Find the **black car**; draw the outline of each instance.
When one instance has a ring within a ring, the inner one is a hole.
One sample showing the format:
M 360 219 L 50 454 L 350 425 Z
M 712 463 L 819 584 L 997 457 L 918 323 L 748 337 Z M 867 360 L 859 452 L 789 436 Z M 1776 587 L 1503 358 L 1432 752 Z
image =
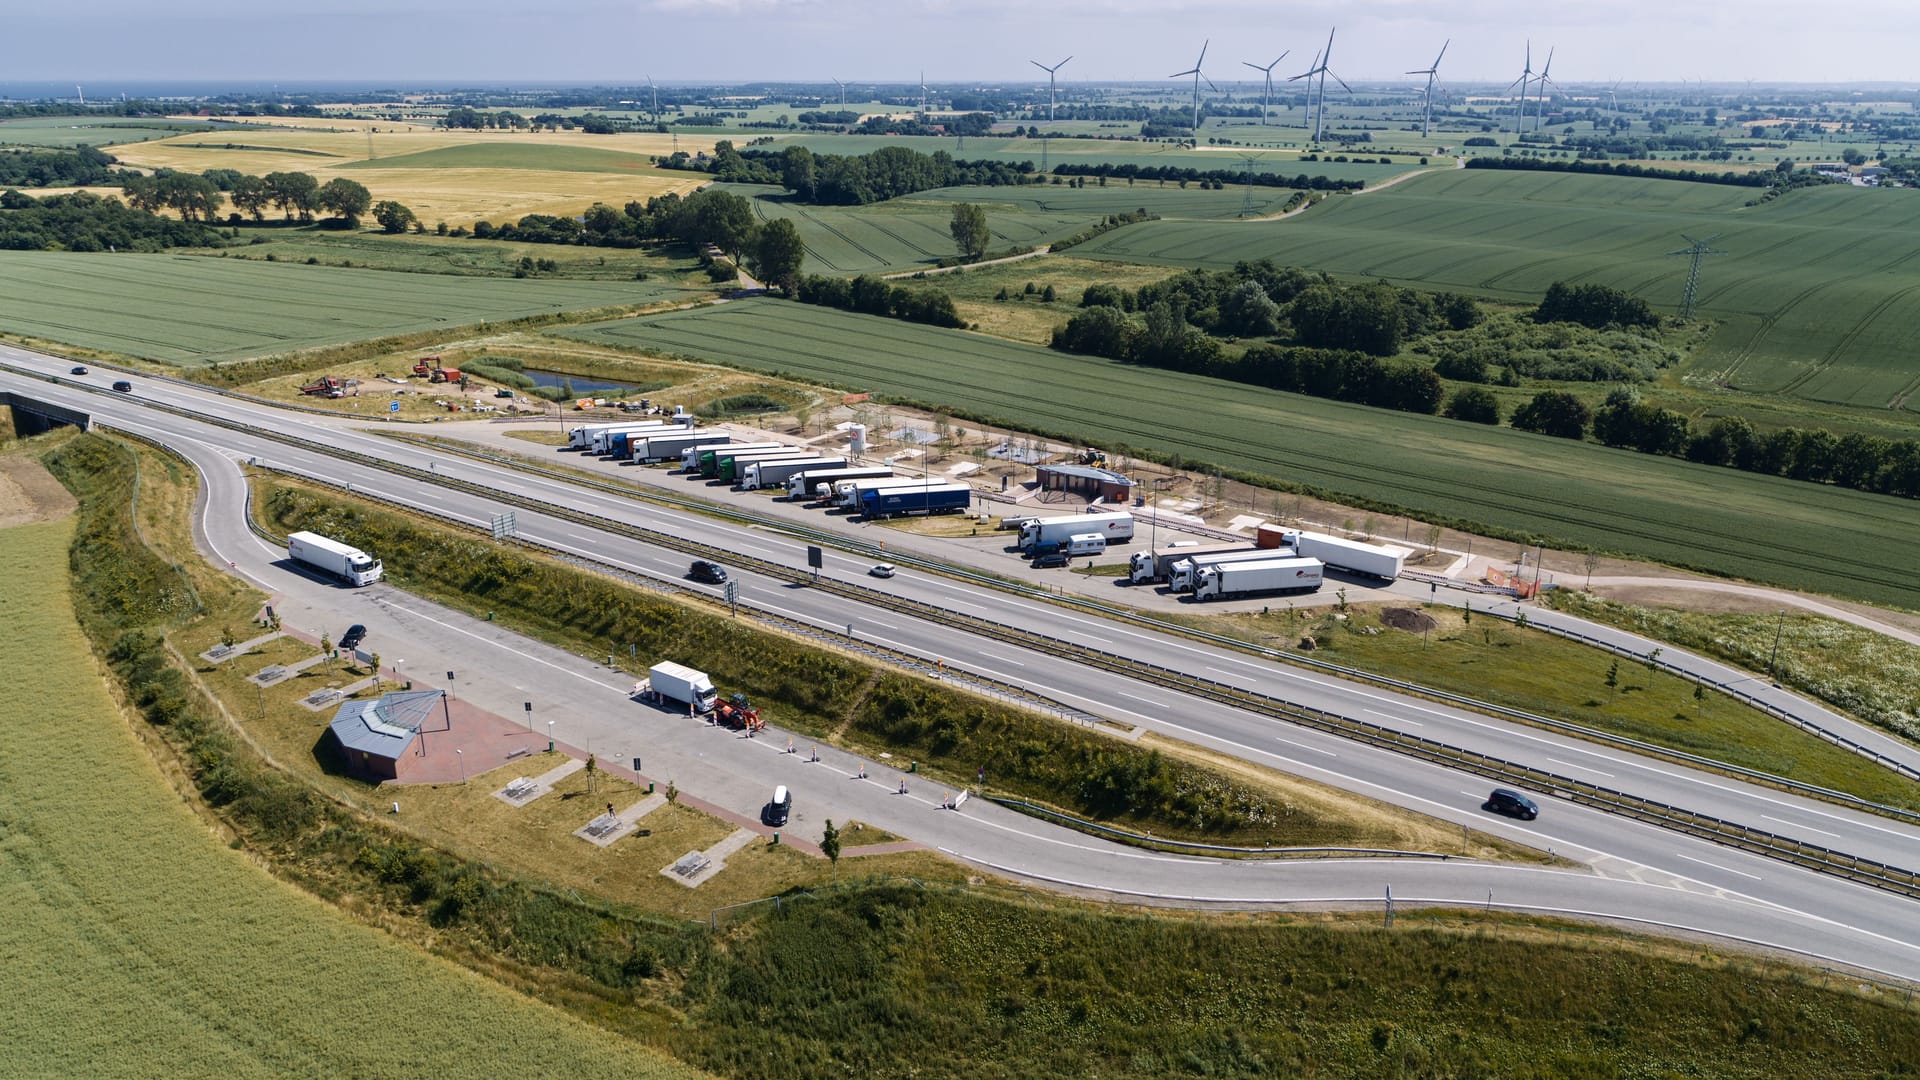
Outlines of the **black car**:
M 695 560 L 690 566 L 690 576 L 696 580 L 711 584 L 720 584 L 727 581 L 727 573 L 725 568 L 716 563 L 705 560 Z
M 786 785 L 778 785 L 775 790 L 773 797 L 762 809 L 761 815 L 763 823 L 771 827 L 782 827 L 788 823 L 792 809 L 792 796 Z
M 1538 815 L 1538 806 L 1524 794 L 1508 789 L 1494 789 L 1483 806 L 1483 810 L 1499 813 L 1525 820 L 1535 820 Z
M 1055 550 L 1040 554 L 1032 562 L 1033 568 L 1059 568 L 1068 566 L 1069 562 L 1068 556 L 1064 550 Z
M 88 369 L 83 366 L 76 366 L 70 369 L 70 375 L 81 376 L 88 374 Z
M 112 384 L 112 389 L 117 392 L 130 393 L 134 389 L 130 381 L 117 381 Z
M 361 624 L 354 624 L 347 629 L 340 639 L 338 645 L 339 649 L 348 651 L 356 649 L 363 642 L 366 632 L 366 627 Z

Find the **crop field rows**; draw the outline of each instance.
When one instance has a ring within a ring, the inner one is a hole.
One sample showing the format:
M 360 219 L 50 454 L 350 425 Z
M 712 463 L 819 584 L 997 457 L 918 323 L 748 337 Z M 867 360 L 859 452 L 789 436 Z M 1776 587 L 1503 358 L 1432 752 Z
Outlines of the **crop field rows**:
M 105 117 L 96 119 L 71 116 L 27 117 L 0 121 L 0 146 L 18 146 L 48 148 L 70 148 L 82 145 L 98 146 L 164 138 L 184 133 L 210 130 L 213 126 L 208 121 L 179 119 Z
M 944 152 L 959 160 L 1030 161 L 1038 168 L 1044 154 L 1050 166 L 1068 163 L 1097 163 L 1105 161 L 1151 166 L 1237 171 L 1243 169 L 1242 148 L 1196 149 L 1170 143 L 1066 138 L 1043 140 L 1000 136 L 970 137 L 961 144 L 949 137 L 915 136 L 881 138 L 856 135 L 806 134 L 774 135 L 776 149 L 792 144 L 805 145 L 816 153 L 865 154 L 884 146 L 903 146 L 925 154 Z M 1257 171 L 1291 176 L 1303 174 L 1362 180 L 1372 184 L 1408 170 L 1408 164 L 1381 165 L 1375 162 L 1302 161 L 1296 153 L 1268 152 L 1262 155 L 1256 148 Z M 1377 157 L 1382 151 L 1362 149 L 1338 153 Z M 1133 124 L 1115 133 L 1137 134 L 1138 124 Z
M 969 201 L 985 208 L 996 251 L 1015 246 L 1035 247 L 1059 240 L 1098 223 L 1108 215 L 1144 208 L 1159 215 L 1201 219 L 1234 218 L 1245 204 L 1245 187 L 1210 190 L 1109 181 L 1108 186 L 969 187 L 938 189 L 864 207 L 811 206 L 793 202 L 763 186 L 727 185 L 727 189 L 751 198 L 760 220 L 793 219 L 807 248 L 807 272 L 846 275 L 928 267 L 957 253 L 949 229 L 953 204 Z M 1292 194 L 1290 189 L 1255 188 L 1254 215 L 1277 213 Z
M 1695 371 L 1750 391 L 1872 407 L 1904 404 L 1920 385 L 1920 374 L 1907 358 L 1920 326 L 1920 251 L 1910 240 L 1920 226 L 1920 201 L 1907 192 L 1836 187 L 1798 191 L 1769 205 L 1743 207 L 1751 189 L 1628 178 L 1467 170 L 1427 177 L 1364 196 L 1333 199 L 1303 216 L 1280 223 L 1150 222 L 1098 238 L 1077 250 L 1082 257 L 1175 266 L 1227 267 L 1237 260 L 1265 257 L 1311 269 L 1525 301 L 1535 300 L 1553 280 L 1592 281 L 1627 289 L 1670 311 L 1681 303 L 1688 262 L 1667 254 L 1686 245 L 1682 235 L 1714 236 L 1713 247 L 1727 253 L 1704 260 L 1699 311 L 1722 324 L 1694 362 Z
M 240 358 L 403 333 L 568 310 L 639 303 L 673 293 L 673 288 L 640 283 L 568 282 L 414 274 L 170 255 L 113 255 L 0 251 L 0 278 L 9 282 L 5 305 L 0 307 L 0 330 L 160 361 L 189 364 Z
M 1065 354 L 1007 341 L 774 301 L 761 301 L 583 327 L 565 333 L 597 341 L 693 356 L 956 408 L 1013 426 L 1083 437 L 1099 445 L 1147 448 L 1371 500 L 1723 573 L 1909 607 L 1920 607 L 1920 579 L 1896 572 L 1920 523 L 1920 504 L 1431 417 L 1389 412 Z

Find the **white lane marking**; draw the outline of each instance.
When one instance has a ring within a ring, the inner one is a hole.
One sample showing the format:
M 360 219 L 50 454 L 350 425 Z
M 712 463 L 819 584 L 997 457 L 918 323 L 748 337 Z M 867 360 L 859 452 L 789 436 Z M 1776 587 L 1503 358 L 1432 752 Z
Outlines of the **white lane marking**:
M 1592 773 L 1607 778 L 1615 778 L 1615 774 L 1609 773 L 1599 770 L 1548 757 L 1545 760 L 1564 767 Z
M 1409 725 L 1415 727 L 1424 727 L 1424 724 L 1389 712 L 1368 708 L 1361 711 L 1386 718 L 1396 723 Z
M 1673 855 L 1682 859 L 1758 881 L 1763 880 L 1760 876 L 1736 870 L 1705 860 L 1686 855 L 1675 851 Z
M 597 542 L 595 538 L 571 533 L 567 534 L 571 539 L 580 541 L 584 543 L 593 543 Z
M 856 619 L 853 621 L 859 625 L 875 625 L 887 629 L 896 631 L 900 628 L 896 626 L 869 617 Z
M 1812 827 L 1807 825 L 1770 815 L 1762 814 L 1760 818 L 1767 820 L 1827 836 L 1836 838 L 1840 838 L 1841 834 L 1830 832 Z
M 984 658 L 999 662 L 1021 667 L 1027 666 L 1024 663 L 994 654 L 983 652 L 977 654 Z
M 1242 666 L 1255 669 L 1264 673 L 1268 671 L 1267 667 L 1246 662 L 1235 660 L 1230 657 L 1217 657 L 1225 662 L 1238 664 Z M 1237 674 L 1218 667 L 1206 666 L 1205 670 L 1212 671 L 1220 674 L 1232 676 Z
M 1313 752 L 1336 758 L 1339 756 L 1336 752 L 1312 746 L 1292 740 L 1280 737 L 1275 737 L 1277 741 Z
M 414 617 L 419 618 L 487 645 L 506 651 L 522 658 L 553 669 L 590 684 L 620 693 L 624 696 L 630 689 L 630 684 L 609 684 L 534 655 L 436 618 L 416 609 L 397 605 Z
M 1159 708 L 1168 708 L 1166 705 L 1157 701 L 1126 692 L 1120 690 L 1119 696 L 1125 697 Z

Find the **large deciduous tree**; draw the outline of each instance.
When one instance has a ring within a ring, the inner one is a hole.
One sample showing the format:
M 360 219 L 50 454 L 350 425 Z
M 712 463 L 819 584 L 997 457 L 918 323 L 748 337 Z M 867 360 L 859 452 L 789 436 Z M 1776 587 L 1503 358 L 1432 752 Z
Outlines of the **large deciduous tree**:
M 418 220 L 413 211 L 396 201 L 384 200 L 372 206 L 372 215 L 384 232 L 391 234 L 404 233 L 407 228 Z
M 953 207 L 950 231 L 963 258 L 969 262 L 978 261 L 985 253 L 991 238 L 991 234 L 984 209 L 976 204 L 960 203 Z
M 319 206 L 331 212 L 351 226 L 357 224 L 360 217 L 367 213 L 372 204 L 372 196 L 368 189 L 359 183 L 343 178 L 334 178 L 318 189 L 316 199 Z
M 749 261 L 753 274 L 763 282 L 776 285 L 789 295 L 794 293 L 804 259 L 804 246 L 799 231 L 791 220 L 782 218 L 771 221 L 760 227 Z
M 309 174 L 294 172 L 274 172 L 262 177 L 272 201 L 285 215 L 287 220 L 311 221 L 313 210 L 318 206 L 319 183 Z

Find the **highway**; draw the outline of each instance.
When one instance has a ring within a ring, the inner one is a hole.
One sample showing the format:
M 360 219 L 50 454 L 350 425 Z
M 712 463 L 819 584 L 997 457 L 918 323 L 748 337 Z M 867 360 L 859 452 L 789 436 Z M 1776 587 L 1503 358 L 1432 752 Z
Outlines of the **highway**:
M 1390 884 L 1398 902 L 1492 903 L 1669 924 L 1794 949 L 1898 976 L 1920 978 L 1920 952 L 1907 942 L 1913 902 L 1584 808 L 1546 799 L 1540 823 L 1510 823 L 1477 810 L 1487 784 L 1474 777 L 1088 668 L 1037 649 L 974 639 L 942 625 L 742 572 L 741 600 L 800 620 L 1018 682 L 1070 706 L 1541 846 L 1591 864 L 1593 872 L 1428 862 L 1247 863 L 1153 855 L 1114 847 L 974 803 L 958 815 L 894 797 L 859 799 L 859 785 L 836 785 L 820 816 L 855 816 L 1002 872 L 1071 888 L 1237 904 L 1378 900 Z M 297 434 L 317 442 L 449 472 L 490 487 L 799 567 L 805 545 L 776 535 L 407 447 L 325 423 L 149 379 L 124 398 L 3 374 L 0 388 L 91 411 L 100 422 L 170 444 L 202 469 L 208 488 L 201 533 L 214 558 L 224 555 L 271 592 L 297 595 L 328 626 L 366 619 L 366 594 L 322 588 L 276 564 L 281 556 L 244 530 L 238 462 L 250 457 L 481 525 L 508 505 L 143 407 L 151 399 Z M 1905 825 L 1372 689 L 925 575 L 905 574 L 887 585 L 902 595 L 1139 657 L 1306 704 L 1579 777 L 1591 774 L 1612 787 L 1901 866 L 1920 864 L 1920 837 Z M 388 589 L 381 603 L 416 615 L 407 632 L 426 663 L 484 672 L 461 682 L 460 695 L 504 714 L 517 707 L 524 686 L 537 685 L 583 739 L 631 677 L 603 669 L 558 677 L 552 665 L 598 667 L 577 658 L 513 661 L 530 644 L 516 639 L 488 645 L 470 633 L 438 642 L 421 628 L 449 620 Z M 685 573 L 684 554 L 517 508 L 521 536 L 671 579 Z M 722 738 L 706 754 L 725 758 L 745 791 L 802 764 L 758 741 L 731 750 Z M 829 553 L 825 573 L 847 582 L 862 581 L 870 560 Z M 601 738 L 631 738 L 631 723 L 600 733 Z M 32 366 L 64 373 L 65 362 L 47 358 Z

